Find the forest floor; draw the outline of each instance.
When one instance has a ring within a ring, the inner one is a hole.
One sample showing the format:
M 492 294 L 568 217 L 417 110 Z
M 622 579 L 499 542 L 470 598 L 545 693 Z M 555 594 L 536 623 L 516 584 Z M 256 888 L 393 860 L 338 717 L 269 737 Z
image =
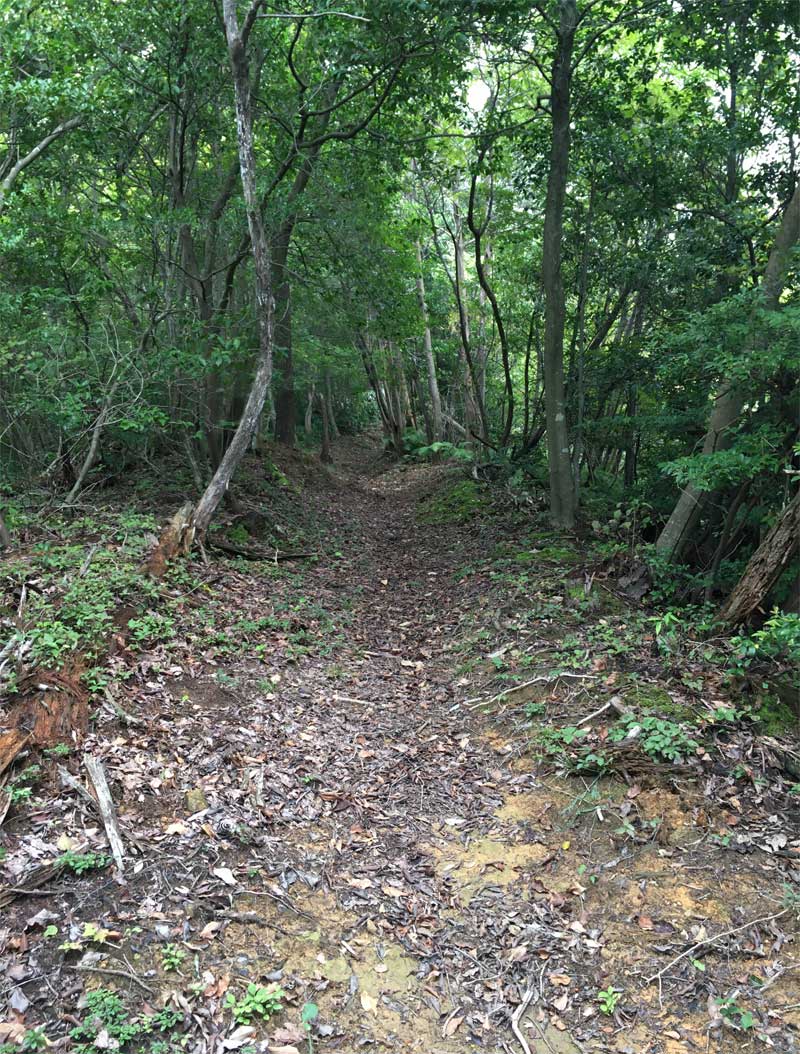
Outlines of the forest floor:
M 791 783 L 746 724 L 724 724 L 729 700 L 722 678 L 689 655 L 660 657 L 643 610 L 618 595 L 617 576 L 571 536 L 553 536 L 540 512 L 479 488 L 454 466 L 391 463 L 368 437 L 338 441 L 331 471 L 302 453 L 278 455 L 268 508 L 286 537 L 317 556 L 281 563 L 215 557 L 168 586 L 167 613 L 137 614 L 133 637 L 120 635 L 106 664 L 109 680 L 84 741 L 17 759 L 11 771 L 0 861 L 0 1041 L 76 1051 L 220 1051 L 540 1054 L 800 1051 L 800 949 L 797 942 L 800 821 Z M 84 796 L 58 779 L 59 766 L 82 782 L 82 753 L 101 760 L 111 788 L 126 854 L 124 879 L 106 864 L 104 825 Z M 55 859 L 68 862 L 35 889 L 27 877 Z M 72 545 L 126 545 L 120 533 L 72 540 Z M 590 744 L 574 771 L 574 744 Z

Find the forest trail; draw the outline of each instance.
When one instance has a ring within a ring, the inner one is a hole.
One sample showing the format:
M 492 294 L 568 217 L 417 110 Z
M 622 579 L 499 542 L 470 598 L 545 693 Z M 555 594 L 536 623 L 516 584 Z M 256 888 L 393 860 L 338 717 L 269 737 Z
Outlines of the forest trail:
M 32 1008 L 54 1007 L 61 1022 L 82 1020 L 83 985 L 118 987 L 133 1008 L 171 1006 L 185 1015 L 188 1049 L 206 1054 L 239 1049 L 288 1054 L 309 1049 L 301 1023 L 303 1006 L 319 1007 L 311 1038 L 317 1052 L 394 1051 L 403 1054 L 619 1052 L 629 1054 L 751 1050 L 749 1030 L 725 1028 L 703 991 L 708 934 L 737 931 L 721 948 L 726 994 L 742 976 L 768 976 L 769 1005 L 789 1008 L 769 1021 L 782 1051 L 794 1051 L 799 995 L 789 935 L 795 921 L 780 904 L 781 871 L 769 857 L 727 854 L 706 844 L 712 808 L 699 787 L 643 778 L 634 784 L 536 770 L 523 704 L 596 709 L 577 689 L 586 673 L 553 677 L 543 652 L 566 631 L 553 620 L 547 642 L 528 620 L 566 606 L 568 576 L 576 574 L 566 538 L 530 534 L 530 511 L 494 517 L 472 505 L 475 495 L 458 468 L 386 462 L 372 438 L 339 440 L 330 473 L 297 454 L 284 464 L 291 502 L 322 527 L 319 561 L 276 565 L 223 561 L 211 565 L 207 602 L 190 595 L 176 641 L 146 653 L 117 655 L 116 699 L 133 723 L 102 714 L 86 749 L 102 758 L 114 791 L 129 856 L 126 886 L 102 874 L 82 875 L 41 895 L 16 900 L 7 925 L 24 942 L 52 923 L 73 946 L 33 939 L 25 948 Z M 28 852 L 66 846 L 104 848 L 102 828 L 73 796 L 26 838 Z M 248 984 L 264 990 L 280 985 L 284 1011 L 266 1022 L 243 1005 Z M 492 555 L 522 548 L 530 577 L 496 571 Z M 517 678 L 497 683 L 504 662 L 520 663 Z M 650 984 L 647 979 L 679 957 L 674 971 Z M 740 920 L 766 920 L 756 931 Z

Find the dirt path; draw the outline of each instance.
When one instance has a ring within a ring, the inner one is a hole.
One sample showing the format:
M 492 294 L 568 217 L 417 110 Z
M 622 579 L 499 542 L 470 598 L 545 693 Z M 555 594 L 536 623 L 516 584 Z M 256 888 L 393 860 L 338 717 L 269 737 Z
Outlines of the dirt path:
M 299 1015 L 309 1002 L 320 1008 L 312 1036 L 316 1051 L 474 1052 L 671 1054 L 752 1049 L 750 1031 L 713 1016 L 705 946 L 655 984 L 645 980 L 697 941 L 742 919 L 768 919 L 760 928 L 739 927 L 751 944 L 721 946 L 730 968 L 715 991 L 723 998 L 739 979 L 765 970 L 764 945 L 770 946 L 769 998 L 777 1050 L 794 1051 L 794 955 L 782 953 L 790 920 L 779 902 L 780 872 L 765 860 L 698 855 L 704 830 L 702 789 L 615 785 L 536 774 L 524 738 L 507 714 L 490 722 L 479 699 L 498 695 L 493 648 L 516 640 L 515 610 L 546 603 L 544 584 L 531 600 L 488 572 L 463 575 L 520 533 L 508 517 L 431 523 L 432 501 L 461 478 L 443 467 L 386 466 L 371 441 L 340 441 L 333 478 L 319 476 L 293 500 L 324 528 L 319 562 L 280 566 L 228 564 L 211 591 L 188 602 L 181 638 L 143 655 L 119 656 L 121 703 L 137 723 L 101 722 L 89 749 L 104 759 L 132 857 L 127 886 L 87 876 L 16 904 L 5 933 L 21 935 L 10 961 L 25 964 L 16 986 L 32 1004 L 18 1010 L 43 1016 L 59 1035 L 82 1017 L 84 983 L 118 986 L 134 1007 L 174 1006 L 183 1016 L 184 1044 L 143 1051 L 307 1050 Z M 103 832 L 75 797 L 63 799 L 24 841 L 27 853 L 69 845 L 101 849 Z M 243 998 L 248 985 L 282 987 L 284 1012 L 267 1022 L 245 1011 L 234 1021 L 224 1001 Z M 563 597 L 565 568 L 545 566 L 544 550 L 535 550 L 556 605 Z M 628 838 L 624 825 L 632 807 L 648 836 Z M 534 662 L 528 679 L 552 685 Z M 58 940 L 40 939 L 47 924 L 58 927 Z M 537 683 L 515 702 L 544 696 Z M 599 992 L 619 993 L 604 1005 Z

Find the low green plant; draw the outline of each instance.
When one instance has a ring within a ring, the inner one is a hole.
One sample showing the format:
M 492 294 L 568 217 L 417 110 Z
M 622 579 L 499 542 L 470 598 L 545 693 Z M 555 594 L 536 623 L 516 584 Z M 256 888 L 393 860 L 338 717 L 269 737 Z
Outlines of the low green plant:
M 266 986 L 249 983 L 243 996 L 237 997 L 235 993 L 228 992 L 223 1005 L 230 1010 L 236 1022 L 241 1025 L 249 1025 L 255 1018 L 268 1019 L 282 1009 L 281 999 L 285 996 L 285 991 L 275 981 Z
M 9 785 L 9 790 L 10 798 L 12 803 L 19 804 L 30 801 L 33 793 L 33 789 L 31 785 L 37 781 L 41 773 L 41 769 L 39 765 L 30 765 L 18 773 L 11 781 Z
M 145 646 L 169 640 L 174 635 L 175 619 L 162 612 L 150 611 L 137 618 L 133 618 L 128 621 L 128 627 L 131 631 L 132 642 L 140 646 Z
M 530 701 L 524 705 L 524 715 L 530 719 L 543 715 L 546 711 L 546 706 L 543 702 Z
M 96 1054 L 98 1037 L 104 1032 L 104 1049 L 111 1047 L 119 1051 L 129 1051 L 144 1054 L 157 1054 L 171 1049 L 162 1038 L 176 1029 L 183 1019 L 182 1014 L 167 1007 L 154 1014 L 132 1015 L 117 993 L 108 989 L 99 988 L 85 993 L 85 1016 L 81 1023 L 70 1031 L 70 1037 L 73 1042 L 70 1048 L 73 1054 Z
M 178 945 L 173 943 L 167 943 L 161 950 L 162 965 L 166 971 L 178 970 L 187 956 L 187 952 Z
M 676 722 L 652 716 L 640 717 L 633 715 L 626 715 L 609 731 L 609 739 L 613 742 L 619 742 L 630 736 L 635 729 L 639 729 L 639 741 L 643 750 L 655 760 L 665 760 L 678 763 L 697 750 L 697 744 L 688 734 L 682 725 Z
M 104 854 L 94 852 L 78 853 L 68 850 L 59 857 L 57 862 L 79 875 L 83 874 L 88 871 L 102 869 L 108 866 L 112 860 Z
M 46 748 L 43 753 L 49 757 L 64 758 L 70 755 L 72 748 L 66 743 L 59 743 L 50 748 Z
M 612 986 L 604 990 L 599 990 L 597 997 L 601 1012 L 609 1016 L 613 1014 L 621 997 L 621 993 Z
M 39 1028 L 34 1028 L 26 1031 L 21 1043 L 4 1043 L 0 1044 L 0 1054 L 30 1054 L 34 1052 L 45 1050 L 51 1046 L 43 1030 Z
M 313 1022 L 317 1019 L 319 1012 L 318 1006 L 312 1002 L 306 1002 L 303 1006 L 301 1012 L 301 1022 L 307 1035 L 308 1049 L 309 1054 L 313 1054 L 313 1045 L 312 1028 Z
M 744 1031 L 749 1031 L 755 1027 L 756 1021 L 755 1016 L 737 1003 L 736 998 L 732 996 L 718 1002 L 717 1006 L 722 1017 Z

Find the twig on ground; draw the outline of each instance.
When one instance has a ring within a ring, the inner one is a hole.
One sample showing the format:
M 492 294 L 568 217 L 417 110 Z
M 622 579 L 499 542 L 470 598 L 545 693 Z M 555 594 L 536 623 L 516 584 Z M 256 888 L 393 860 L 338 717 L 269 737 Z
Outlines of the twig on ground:
M 77 972 L 84 972 L 121 977 L 133 982 L 151 995 L 157 994 L 154 989 L 139 978 L 134 974 L 124 970 L 86 965 L 75 964 L 75 965 L 66 965 L 66 969 Z
M 786 908 L 779 912 L 751 920 L 739 926 L 731 928 L 713 936 L 696 943 L 669 962 L 666 966 L 645 980 L 645 985 L 649 985 L 660 979 L 673 967 L 685 958 L 693 954 L 701 948 L 715 943 L 720 940 L 744 931 L 751 927 L 777 919 L 787 914 L 790 909 Z
M 579 727 L 590 722 L 610 709 L 614 710 L 618 715 L 623 716 L 630 712 L 624 706 L 620 697 L 615 695 L 599 708 L 585 717 L 577 723 L 576 727 Z
M 63 785 L 68 787 L 75 791 L 96 810 L 99 810 L 98 803 L 81 783 L 74 777 L 70 774 L 64 766 L 58 765 L 58 772 Z
M 120 876 L 124 876 L 124 847 L 110 792 L 101 762 L 96 758 L 90 755 L 85 755 L 84 762 L 97 796 L 98 806 L 108 839 L 112 854 Z
M 562 678 L 593 678 L 595 674 L 584 674 L 565 672 L 560 672 L 553 675 L 540 676 L 517 685 L 512 686 L 492 696 L 466 702 L 470 709 L 474 709 L 481 705 L 492 703 L 538 683 L 547 683 L 556 681 Z
M 511 1028 L 514 1035 L 523 1050 L 524 1054 L 531 1054 L 530 1047 L 520 1029 L 520 1021 L 533 1001 L 536 996 L 538 1002 L 538 994 L 534 988 L 530 987 L 525 993 L 522 1000 L 512 1015 L 511 1024 Z

